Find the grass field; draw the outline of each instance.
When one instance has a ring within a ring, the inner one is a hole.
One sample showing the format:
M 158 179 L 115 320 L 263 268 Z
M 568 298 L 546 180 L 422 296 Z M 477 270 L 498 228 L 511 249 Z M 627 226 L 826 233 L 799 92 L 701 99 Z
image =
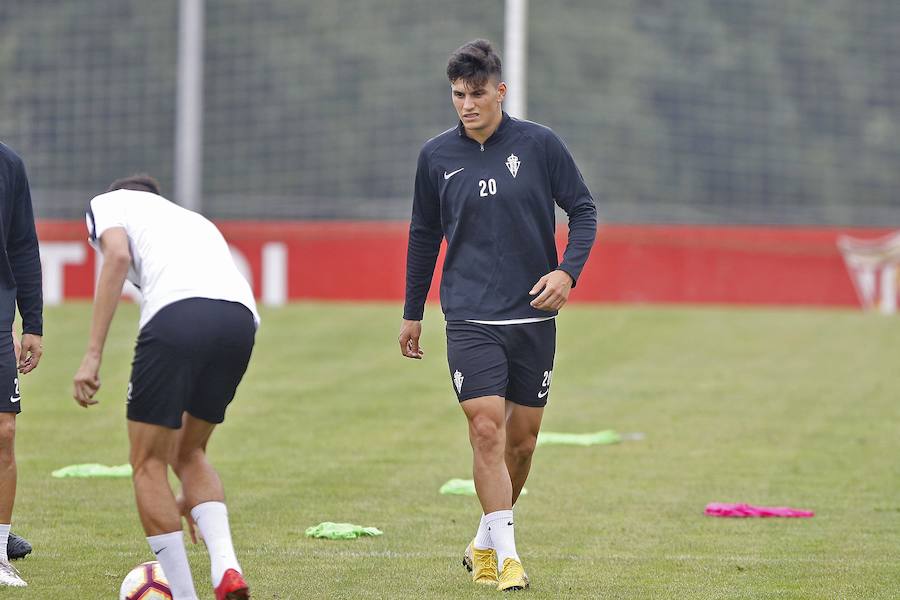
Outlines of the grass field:
M 538 450 L 526 495 L 517 507 L 517 545 L 534 584 L 528 598 L 900 598 L 900 470 L 898 458 L 900 320 L 841 311 L 588 307 L 572 306 L 560 317 L 557 359 L 545 430 L 585 433 L 608 428 L 646 434 L 645 440 L 593 448 L 543 447 Z M 252 364 L 225 423 L 212 438 L 210 453 L 225 482 L 237 549 L 257 599 L 334 598 L 489 598 L 499 592 L 471 586 L 458 560 L 481 515 L 474 498 L 439 496 L 438 487 L 450 477 L 470 477 L 470 456 L 464 420 L 449 386 L 440 313 L 431 309 L 425 321 L 425 361 L 402 360 L 396 342 L 400 311 L 398 306 L 302 304 L 265 312 Z M 133 305 L 120 308 L 105 355 L 99 406 L 84 411 L 70 397 L 70 382 L 84 347 L 90 307 L 75 304 L 47 310 L 44 362 L 22 383 L 24 411 L 18 422 L 19 490 L 13 529 L 33 541 L 35 554 L 17 564 L 30 587 L 0 591 L 2 598 L 114 599 L 123 576 L 133 565 L 152 558 L 138 523 L 129 480 L 56 480 L 49 472 L 70 463 L 127 461 L 123 400 L 138 315 Z M 816 510 L 816 518 L 793 520 L 732 520 L 703 517 L 704 504 L 713 501 L 795 506 Z M 305 539 L 304 529 L 326 519 L 376 526 L 386 533 L 380 538 L 341 542 Z M 211 598 L 206 554 L 200 546 L 188 549 L 201 598 Z

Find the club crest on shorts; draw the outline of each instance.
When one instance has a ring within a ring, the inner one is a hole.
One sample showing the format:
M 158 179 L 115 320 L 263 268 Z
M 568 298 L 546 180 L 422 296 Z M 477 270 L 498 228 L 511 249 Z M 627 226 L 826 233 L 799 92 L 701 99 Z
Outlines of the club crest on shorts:
M 514 179 L 516 177 L 520 164 L 521 164 L 518 158 L 515 154 L 511 154 L 507 159 L 505 163 Z
M 456 370 L 453 376 L 453 381 L 458 393 L 461 393 L 461 389 L 464 381 L 464 377 L 459 370 Z

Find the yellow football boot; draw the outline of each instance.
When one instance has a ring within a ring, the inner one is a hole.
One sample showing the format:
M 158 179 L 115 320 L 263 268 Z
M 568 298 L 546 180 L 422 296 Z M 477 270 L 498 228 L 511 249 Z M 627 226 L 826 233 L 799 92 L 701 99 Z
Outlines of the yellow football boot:
M 503 568 L 500 574 L 497 586 L 498 591 L 507 591 L 522 590 L 529 587 L 529 580 L 520 562 L 512 558 L 506 558 L 503 564 Z
M 497 558 L 494 549 L 478 549 L 474 547 L 474 540 L 467 545 L 463 560 L 463 566 L 470 572 L 475 583 L 489 585 L 496 585 L 498 581 L 497 568 Z

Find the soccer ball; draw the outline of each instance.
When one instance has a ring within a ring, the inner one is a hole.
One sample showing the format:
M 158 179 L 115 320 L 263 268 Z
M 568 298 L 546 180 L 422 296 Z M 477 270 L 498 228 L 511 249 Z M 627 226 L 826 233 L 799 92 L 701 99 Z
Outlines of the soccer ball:
M 120 590 L 119 600 L 172 600 L 172 595 L 169 586 L 159 562 L 153 561 L 141 564 L 130 571 L 122 583 Z

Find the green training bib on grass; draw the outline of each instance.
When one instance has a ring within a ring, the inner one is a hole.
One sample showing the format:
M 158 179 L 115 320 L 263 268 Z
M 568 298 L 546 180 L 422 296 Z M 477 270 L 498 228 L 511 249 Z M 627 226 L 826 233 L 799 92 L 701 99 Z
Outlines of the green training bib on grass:
M 65 478 L 69 477 L 82 478 L 93 478 L 97 477 L 106 478 L 120 478 L 131 477 L 132 473 L 132 468 L 130 464 L 126 464 L 115 466 L 110 466 L 93 463 L 71 465 L 55 470 L 50 474 L 55 478 Z
M 359 537 L 369 536 L 373 537 L 383 535 L 382 531 L 374 527 L 365 527 L 347 523 L 323 522 L 317 525 L 307 528 L 304 534 L 308 537 L 327 539 L 336 539 L 340 540 L 351 539 L 355 539 Z

